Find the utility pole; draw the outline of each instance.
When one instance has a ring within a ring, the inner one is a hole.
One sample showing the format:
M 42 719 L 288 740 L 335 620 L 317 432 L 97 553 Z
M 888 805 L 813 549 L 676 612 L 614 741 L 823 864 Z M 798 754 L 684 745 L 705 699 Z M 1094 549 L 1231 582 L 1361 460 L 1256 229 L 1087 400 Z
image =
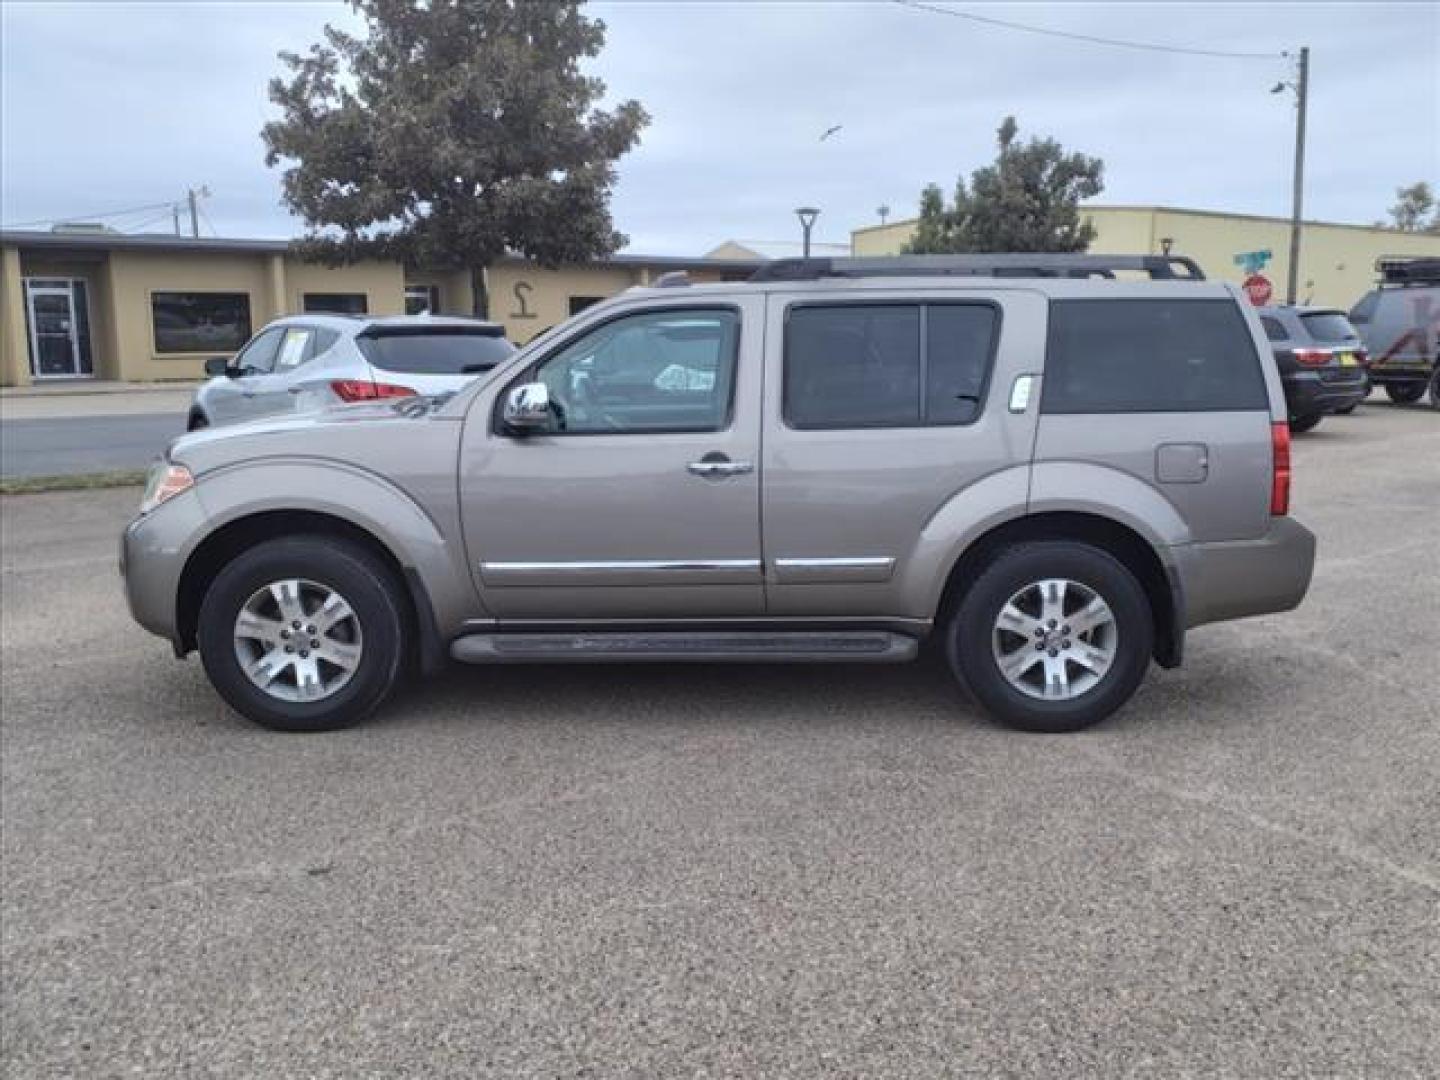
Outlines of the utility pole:
M 191 230 L 191 235 L 194 239 L 199 237 L 198 210 L 197 191 L 192 188 L 188 190 L 188 202 Z
M 1296 132 L 1292 200 L 1292 209 L 1287 286 L 1287 304 L 1295 305 L 1298 292 L 1299 268 L 1303 205 L 1303 180 L 1308 90 L 1308 72 L 1309 50 L 1306 45 L 1299 50 L 1298 77 L 1295 87 L 1297 98 Z

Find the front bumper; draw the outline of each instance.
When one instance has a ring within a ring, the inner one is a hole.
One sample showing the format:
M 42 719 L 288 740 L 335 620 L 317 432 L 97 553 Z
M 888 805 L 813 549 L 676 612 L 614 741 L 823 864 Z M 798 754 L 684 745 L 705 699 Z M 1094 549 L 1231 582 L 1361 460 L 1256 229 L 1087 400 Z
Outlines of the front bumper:
M 1180 545 L 1171 549 L 1181 578 L 1185 607 L 1185 627 L 1190 628 L 1208 623 L 1291 610 L 1303 600 L 1312 578 L 1316 547 L 1315 535 L 1290 517 L 1273 518 L 1269 531 L 1261 539 Z
M 1297 372 L 1283 376 L 1284 390 L 1289 413 L 1292 418 L 1331 413 L 1358 403 L 1368 395 L 1369 389 L 1365 368 L 1356 366 L 1336 372 L 1321 373 L 1314 371 Z
M 191 490 L 168 501 L 148 514 L 138 517 L 127 526 L 122 535 L 119 567 L 131 616 L 145 629 L 178 645 L 177 605 L 180 578 L 195 538 L 199 535 L 205 519 L 203 509 L 195 492 Z

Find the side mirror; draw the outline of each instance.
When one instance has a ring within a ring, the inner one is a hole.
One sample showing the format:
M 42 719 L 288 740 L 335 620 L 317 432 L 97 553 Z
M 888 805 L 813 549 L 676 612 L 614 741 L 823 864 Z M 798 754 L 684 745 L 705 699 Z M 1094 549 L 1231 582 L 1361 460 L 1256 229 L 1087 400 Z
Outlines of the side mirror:
M 516 433 L 524 433 L 545 429 L 550 423 L 552 412 L 547 386 L 543 383 L 536 382 L 523 384 L 514 388 L 508 393 L 503 410 L 502 419 L 507 429 Z
M 214 356 L 206 360 L 204 366 L 205 374 L 210 377 L 233 376 L 237 373 L 237 369 L 232 369 L 230 365 L 230 358 L 225 356 Z

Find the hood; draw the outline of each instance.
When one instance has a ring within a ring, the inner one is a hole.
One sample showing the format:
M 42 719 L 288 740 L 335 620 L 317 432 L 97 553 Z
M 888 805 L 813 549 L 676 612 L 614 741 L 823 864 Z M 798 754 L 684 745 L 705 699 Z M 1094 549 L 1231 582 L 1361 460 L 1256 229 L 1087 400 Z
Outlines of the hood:
M 178 436 L 168 445 L 167 458 L 195 467 L 208 468 L 246 458 L 295 453 L 311 456 L 346 456 L 344 451 L 358 440 L 373 439 L 383 443 L 395 440 L 395 430 L 429 422 L 452 394 L 442 394 L 337 406 L 305 413 L 287 413 L 240 423 L 208 428 Z

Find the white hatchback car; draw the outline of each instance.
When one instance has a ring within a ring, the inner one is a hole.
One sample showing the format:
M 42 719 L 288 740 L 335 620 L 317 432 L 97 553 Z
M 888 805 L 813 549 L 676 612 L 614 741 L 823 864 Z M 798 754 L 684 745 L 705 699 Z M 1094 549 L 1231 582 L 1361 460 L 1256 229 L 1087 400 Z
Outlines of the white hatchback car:
M 334 315 L 300 315 L 279 319 L 267 325 L 232 357 L 215 357 L 206 363 L 206 373 L 213 377 L 198 389 L 190 409 L 187 427 L 192 430 L 290 412 L 302 412 L 354 402 L 459 391 L 479 373 L 487 371 L 516 351 L 498 324 L 465 318 L 417 316 L 361 317 Z

